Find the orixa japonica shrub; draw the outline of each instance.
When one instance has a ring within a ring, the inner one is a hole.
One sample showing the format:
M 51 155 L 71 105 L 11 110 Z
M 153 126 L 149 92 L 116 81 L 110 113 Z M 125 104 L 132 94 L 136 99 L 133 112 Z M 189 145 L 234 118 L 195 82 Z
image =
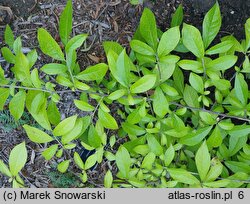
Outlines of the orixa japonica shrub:
M 62 173 L 77 168 L 79 177 L 83 183 L 88 183 L 88 172 L 96 165 L 107 163 L 102 185 L 106 187 L 243 187 L 250 187 L 250 147 L 249 143 L 250 125 L 250 110 L 248 81 L 250 70 L 249 56 L 250 40 L 250 18 L 245 25 L 245 39 L 239 42 L 233 35 L 223 36 L 216 45 L 214 40 L 219 32 L 222 21 L 218 2 L 205 15 L 201 32 L 193 26 L 183 22 L 183 10 L 180 5 L 172 17 L 171 27 L 165 31 L 158 29 L 154 15 L 148 8 L 144 9 L 138 28 L 130 44 L 130 49 L 126 49 L 116 42 L 107 41 L 103 43 L 107 61 L 86 68 L 80 67 L 77 61 L 77 51 L 87 39 L 87 34 L 80 34 L 72 37 L 72 2 L 69 1 L 60 17 L 59 32 L 63 46 L 60 46 L 44 28 L 38 29 L 37 36 L 40 50 L 51 58 L 51 62 L 37 69 L 35 65 L 38 59 L 37 51 L 33 50 L 27 54 L 22 53 L 22 42 L 20 37 L 15 39 L 12 31 L 8 25 L 4 35 L 6 46 L 1 49 L 3 58 L 11 65 L 11 72 L 13 77 L 7 78 L 4 71 L 0 66 L 0 110 L 5 105 L 16 120 L 20 119 L 24 112 L 28 112 L 42 128 L 34 127 L 30 124 L 24 124 L 23 128 L 31 141 L 42 145 L 46 143 L 46 147 L 41 154 L 47 161 L 56 158 L 65 158 L 56 168 Z M 27 160 L 27 152 L 25 142 L 14 147 L 10 154 L 8 162 L 0 160 L 0 172 L 8 177 L 15 187 L 24 187 L 25 183 L 19 174 Z M 71 102 L 86 116 L 73 115 L 63 119 L 57 105 L 64 92 L 78 92 L 80 97 Z M 85 161 L 75 149 L 78 143 L 86 150 L 93 151 Z M 41 78 L 41 72 L 49 77 Z M 55 77 L 54 81 L 49 80 L 51 76 Z

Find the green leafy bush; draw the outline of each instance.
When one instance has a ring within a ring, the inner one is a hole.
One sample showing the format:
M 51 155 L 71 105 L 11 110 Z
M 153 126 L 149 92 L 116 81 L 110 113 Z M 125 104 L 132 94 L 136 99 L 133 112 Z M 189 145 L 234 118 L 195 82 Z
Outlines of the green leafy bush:
M 5 77 L 4 70 L 0 68 L 0 110 L 10 95 L 13 97 L 8 105 L 10 112 L 17 121 L 27 110 L 43 129 L 39 129 L 28 124 L 22 125 L 28 137 L 32 142 L 41 144 L 48 143 L 47 148 L 41 153 L 46 160 L 50 160 L 54 157 L 60 158 L 66 155 L 56 168 L 63 174 L 74 166 L 79 169 L 79 176 L 84 184 L 88 181 L 88 174 L 93 166 L 105 162 L 109 168 L 103 177 L 103 186 L 109 187 L 249 187 L 250 171 L 249 118 L 250 114 L 248 80 L 250 69 L 249 59 L 250 37 L 250 19 L 247 20 L 245 27 L 246 38 L 240 42 L 231 35 L 222 37 L 219 43 L 213 43 L 221 27 L 221 16 L 219 6 L 217 2 L 205 16 L 201 32 L 193 26 L 183 22 L 183 8 L 179 7 L 173 17 L 170 28 L 163 32 L 157 28 L 155 16 L 148 8 L 144 9 L 138 29 L 130 43 L 131 51 L 129 52 L 118 43 L 109 41 L 103 43 L 108 63 L 101 63 L 82 69 L 77 62 L 77 51 L 87 38 L 86 33 L 71 37 L 72 25 L 72 4 L 69 0 L 60 18 L 59 32 L 64 48 L 60 47 L 50 34 L 43 28 L 38 29 L 38 39 L 41 51 L 52 59 L 52 63 L 46 64 L 40 69 L 33 67 L 39 57 L 35 49 L 26 55 L 22 52 L 21 37 L 15 39 L 10 27 L 6 26 L 5 41 L 8 47 L 2 48 L 2 55 L 12 66 L 11 70 L 14 75 L 12 79 Z M 65 92 L 77 92 L 81 95 L 73 101 L 78 110 L 86 113 L 84 117 L 73 115 L 62 120 L 57 104 L 60 100 L 60 94 Z M 15 155 L 11 153 L 9 162 L 10 170 L 1 160 L 0 171 L 15 180 L 12 186 L 16 187 L 17 176 L 25 160 L 15 168 L 12 159 Z M 84 161 L 76 150 L 78 140 L 85 149 L 95 152 Z M 55 83 L 40 77 L 40 72 L 55 76 Z

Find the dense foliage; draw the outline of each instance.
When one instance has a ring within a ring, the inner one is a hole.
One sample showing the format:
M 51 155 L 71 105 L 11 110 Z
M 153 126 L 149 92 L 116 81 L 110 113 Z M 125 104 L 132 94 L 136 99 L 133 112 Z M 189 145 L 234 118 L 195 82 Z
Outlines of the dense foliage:
M 205 16 L 201 32 L 192 25 L 183 23 L 183 8 L 179 6 L 172 18 L 171 28 L 163 32 L 157 28 L 155 16 L 148 8 L 144 9 L 139 26 L 131 42 L 129 52 L 116 42 L 104 42 L 103 46 L 107 57 L 107 63 L 100 63 L 83 69 L 77 62 L 77 51 L 88 37 L 85 33 L 71 37 L 72 27 L 72 2 L 69 0 L 60 18 L 59 31 L 62 45 L 61 47 L 43 27 L 38 30 L 38 40 L 41 51 L 51 58 L 51 62 L 38 69 L 34 66 L 39 58 L 37 52 L 33 50 L 25 55 L 22 51 L 21 37 L 15 39 L 10 27 L 6 26 L 5 37 L 6 46 L 1 49 L 4 59 L 12 65 L 10 78 L 6 78 L 5 72 L 0 66 L 0 110 L 6 105 L 15 120 L 19 120 L 25 112 L 29 112 L 40 127 L 25 123 L 23 127 L 32 143 L 47 144 L 42 154 L 46 161 L 55 158 L 67 158 L 58 164 L 57 168 L 62 174 L 77 166 L 80 172 L 79 176 L 84 184 L 88 179 L 88 172 L 97 164 L 106 163 L 108 168 L 102 184 L 107 187 L 249 187 L 250 177 L 250 150 L 249 139 L 250 127 L 249 123 L 250 109 L 248 83 L 248 78 L 250 71 L 249 55 L 250 41 L 250 19 L 246 22 L 245 29 L 246 38 L 240 42 L 231 35 L 225 36 L 215 45 L 214 41 L 221 27 L 221 13 L 217 2 Z M 14 147 L 10 154 L 8 165 L 0 160 L 0 172 L 11 178 L 14 187 L 21 187 L 25 184 L 19 174 L 27 160 L 27 152 L 25 142 Z M 73 115 L 62 120 L 58 106 L 61 94 L 66 92 L 81 93 L 72 103 L 86 116 Z M 92 150 L 94 153 L 84 160 L 75 149 L 79 141 L 85 150 Z M 69 150 L 75 154 L 70 155 Z M 6 103 L 7 98 L 10 102 Z

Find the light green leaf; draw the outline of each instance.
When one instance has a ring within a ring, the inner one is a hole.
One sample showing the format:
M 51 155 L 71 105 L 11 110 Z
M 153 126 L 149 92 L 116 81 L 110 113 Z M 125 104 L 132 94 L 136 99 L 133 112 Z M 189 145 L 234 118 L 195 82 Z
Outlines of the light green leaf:
M 216 180 L 221 174 L 223 170 L 223 166 L 219 160 L 218 158 L 213 158 L 211 161 L 211 167 L 205 179 L 206 182 L 210 182 Z
M 179 42 L 180 38 L 180 33 L 179 26 L 178 26 L 171 28 L 165 32 L 163 34 L 160 40 L 157 51 L 159 57 L 167 55 L 172 51 L 175 49 Z
M 169 108 L 169 104 L 166 98 L 166 97 L 162 91 L 160 87 L 157 87 L 155 90 L 154 94 L 153 103 L 153 109 L 157 116 L 160 116 L 158 117 L 162 118 L 169 112 L 170 112 Z
M 7 88 L 0 88 L 0 110 L 3 110 L 3 108 L 7 99 L 9 96 L 9 89 Z
M 153 56 L 155 55 L 155 51 L 149 46 L 145 43 L 141 41 L 137 40 L 132 40 L 130 43 L 130 45 L 132 49 L 133 50 L 138 53 L 144 55 Z
M 131 163 L 131 159 L 129 153 L 126 148 L 121 145 L 116 153 L 116 164 L 123 177 L 128 179 L 129 177 L 130 167 Z
M 74 161 L 79 168 L 83 170 L 84 168 L 84 164 L 80 156 L 77 152 L 74 152 Z
M 178 64 L 182 69 L 186 70 L 190 70 L 196 73 L 203 73 L 203 67 L 201 62 L 192 60 L 182 60 L 178 62 Z
M 153 13 L 150 9 L 146 8 L 145 8 L 142 14 L 140 21 L 140 25 L 139 27 L 141 36 L 145 39 L 148 44 L 155 50 L 156 50 L 157 46 L 157 30 L 155 17 Z
M 235 173 L 241 172 L 244 173 L 249 174 L 250 172 L 250 168 L 249 164 L 243 162 L 231 161 L 226 161 L 225 164 L 229 169 Z
M 186 85 L 184 91 L 183 96 L 184 94 L 184 100 L 188 106 L 193 107 L 199 108 L 200 106 L 199 102 L 198 101 L 198 95 L 194 88 L 188 85 Z
M 220 10 L 218 2 L 215 3 L 215 4 L 208 12 L 205 16 L 203 23 L 203 37 L 204 45 L 205 49 L 209 46 L 218 33 L 220 29 L 222 20 L 221 17 Z
M 171 177 L 175 180 L 181 183 L 189 184 L 191 185 L 198 184 L 200 183 L 198 179 L 190 173 L 184 169 L 170 168 L 169 167 L 168 172 L 169 172 Z
M 85 164 L 85 170 L 89 169 L 95 165 L 97 161 L 97 156 L 98 155 L 94 154 L 90 156 L 89 156 L 86 161 Z
M 64 135 L 68 133 L 74 128 L 77 117 L 77 115 L 76 115 L 69 117 L 65 119 L 58 124 L 53 131 L 54 136 L 60 136 Z
M 215 45 L 207 50 L 206 53 L 208 55 L 213 55 L 222 53 L 226 53 L 229 50 L 234 46 L 234 42 L 231 40 L 226 40 L 220 43 Z
M 74 104 L 75 104 L 77 108 L 83 111 L 88 111 L 86 112 L 90 111 L 90 112 L 94 110 L 95 108 L 91 105 L 84 101 L 80 100 L 74 100 Z
M 67 43 L 69 38 L 72 31 L 73 12 L 72 5 L 72 1 L 70 0 L 68 0 L 67 4 L 60 17 L 59 26 L 59 32 L 61 40 L 65 46 Z
M 84 42 L 87 38 L 88 35 L 86 34 L 80 34 L 75 36 L 71 39 L 70 39 L 65 48 L 66 52 L 68 53 L 73 50 L 75 50 L 80 47 L 81 47 Z
M 180 26 L 183 20 L 183 7 L 181 3 L 176 10 L 172 17 L 171 23 L 171 27 Z
M 195 56 L 199 58 L 203 58 L 204 56 L 204 47 L 201 35 L 198 29 L 191 25 L 185 24 L 185 23 L 183 24 L 182 35 L 183 43 L 188 50 L 192 52 Z
M 10 63 L 15 64 L 15 56 L 11 51 L 9 48 L 5 47 L 1 48 L 2 55 L 6 61 Z
M 46 64 L 41 68 L 41 72 L 42 71 L 47 74 L 52 75 L 62 74 L 66 72 L 67 70 L 67 66 L 63 64 L 53 63 L 48 63 L 50 64 Z
M 7 45 L 11 48 L 13 48 L 14 40 L 14 35 L 9 25 L 7 25 L 5 29 L 4 36 L 4 40 Z
M 30 140 L 36 143 L 45 143 L 53 141 L 54 139 L 46 133 L 34 127 L 32 127 L 28 125 L 24 124 L 26 125 L 23 125 L 23 127 L 25 130 Z
M 225 55 L 227 56 L 223 56 L 211 61 L 212 62 L 209 62 L 206 66 L 207 69 L 210 69 L 214 71 L 221 71 L 219 70 L 223 71 L 228 69 L 235 65 L 235 64 L 237 61 L 237 56 L 231 55 Z
M 0 173 L 4 174 L 6 176 L 11 178 L 12 176 L 12 175 L 9 169 L 1 159 L 0 162 Z
M 141 165 L 141 168 L 144 168 L 148 170 L 151 170 L 154 162 L 155 162 L 156 156 L 153 152 L 149 152 L 144 158 Z
M 41 28 L 39 28 L 38 31 L 38 41 L 41 49 L 43 53 L 55 59 L 60 61 L 64 61 L 64 55 L 60 47 L 57 43 L 52 37 L 45 29 Z
M 48 105 L 48 107 L 47 112 L 50 123 L 54 125 L 58 125 L 61 120 L 61 115 L 57 107 L 55 102 L 51 100 Z
M 164 157 L 164 163 L 166 167 L 170 165 L 173 160 L 175 155 L 175 151 L 173 145 L 172 147 L 172 143 L 170 146 L 166 151 Z
M 42 155 L 45 159 L 45 160 L 49 161 L 48 160 L 52 159 L 52 158 L 56 153 L 58 149 L 58 144 L 55 144 L 46 149 L 41 153 Z
M 99 108 L 98 112 L 98 116 L 101 123 L 105 128 L 110 129 L 118 129 L 118 126 L 116 121 L 109 113 L 105 112 L 100 108 Z
M 12 175 L 13 176 L 17 176 L 17 175 L 19 172 L 24 166 L 27 160 L 27 151 L 26 147 L 25 142 L 22 142 L 14 147 L 11 152 L 9 158 L 9 165 L 10 171 Z
M 198 93 L 203 94 L 204 90 L 204 83 L 202 77 L 199 76 L 199 75 L 192 73 L 191 73 L 189 77 L 189 81 L 191 85 Z
M 146 75 L 141 78 L 137 81 L 130 87 L 131 93 L 142 93 L 147 91 L 154 87 L 154 86 L 156 82 L 156 76 L 152 74 L 148 75 Z
M 248 85 L 245 80 L 243 74 L 239 73 L 240 74 L 236 74 L 235 81 L 235 87 L 234 85 L 236 97 L 240 100 L 243 105 L 246 105 L 248 101 Z
M 196 131 L 186 136 L 181 138 L 180 141 L 181 144 L 184 144 L 189 146 L 193 146 L 197 144 L 203 140 L 209 133 L 211 130 L 213 126 L 208 126 L 210 127 L 200 128 Z
M 32 70 L 31 75 L 31 79 L 32 83 L 35 87 L 36 88 L 40 89 L 42 84 L 42 81 L 41 81 L 39 76 L 38 69 L 37 70 L 36 68 Z
M 26 92 L 24 91 L 19 91 L 12 99 L 9 104 L 9 108 L 10 112 L 13 116 L 15 119 L 16 120 L 20 119 L 24 111 L 25 102 L 26 96 Z
M 116 100 L 120 98 L 126 94 L 126 90 L 124 89 L 120 89 L 118 90 L 117 90 L 111 93 L 108 97 L 108 99 L 112 100 Z
M 206 142 L 207 141 L 204 141 L 198 150 L 195 157 L 195 161 L 196 165 L 201 181 L 204 181 L 206 177 L 210 167 L 210 156 Z
M 250 18 L 248 18 L 245 24 L 245 28 L 246 42 L 246 46 L 245 50 L 248 50 L 250 46 Z
M 219 188 L 226 187 L 231 181 L 228 179 L 222 179 L 224 180 L 220 180 L 211 182 L 204 182 L 203 185 L 209 188 Z
M 112 186 L 113 181 L 113 177 L 111 172 L 112 171 L 108 170 L 105 175 L 104 180 L 104 187 L 107 188 L 111 188 Z
M 110 50 L 114 51 L 118 56 L 123 50 L 123 48 L 119 43 L 111 41 L 105 41 L 104 40 L 103 45 L 105 52 L 105 53 L 107 56 Z
M 207 145 L 210 147 L 219 147 L 222 143 L 222 136 L 219 128 L 216 124 L 216 126 L 213 131 L 211 135 L 209 137 L 207 141 Z
M 125 48 L 120 54 L 117 59 L 116 63 L 115 64 L 113 69 L 112 66 L 110 68 L 113 75 L 119 83 L 126 87 L 129 87 L 130 81 L 130 75 L 131 65 L 132 63 L 130 59 L 126 53 L 126 52 Z M 110 52 L 111 54 L 113 53 L 111 52 Z
M 58 164 L 57 168 L 59 172 L 64 173 L 66 172 L 69 166 L 70 162 L 70 160 L 64 160 L 66 161 L 62 161 L 62 162 Z
M 91 144 L 91 147 L 97 148 L 101 146 L 102 142 L 101 138 L 97 131 L 96 127 L 95 127 L 92 125 L 91 124 L 88 132 L 88 142 L 90 146 Z
M 162 147 L 155 137 L 156 136 L 154 136 L 150 134 L 148 134 L 147 137 L 148 146 L 149 146 L 151 152 L 152 152 L 157 156 L 159 156 L 163 154 L 163 149 Z
M 83 122 L 82 118 L 78 118 L 75 123 L 75 125 L 73 129 L 69 132 L 68 133 L 63 135 L 61 140 L 63 144 L 67 144 L 79 136 L 80 136 L 80 135 L 82 132 L 83 126 Z
M 80 80 L 88 81 L 101 80 L 102 80 L 106 73 L 108 69 L 108 66 L 104 63 L 99 63 L 99 64 L 92 66 L 88 67 L 83 71 L 78 74 L 77 74 L 76 78 Z

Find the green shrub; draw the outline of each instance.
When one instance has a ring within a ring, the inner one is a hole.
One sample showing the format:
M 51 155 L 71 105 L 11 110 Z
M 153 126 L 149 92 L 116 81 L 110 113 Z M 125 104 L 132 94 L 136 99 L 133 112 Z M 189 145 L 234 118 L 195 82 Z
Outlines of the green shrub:
M 10 27 L 6 26 L 5 41 L 8 46 L 1 49 L 6 61 L 12 64 L 11 70 L 14 75 L 13 79 L 5 78 L 4 69 L 0 68 L 0 110 L 10 95 L 13 97 L 8 105 L 10 112 L 16 120 L 20 119 L 24 111 L 28 111 L 43 129 L 39 129 L 28 124 L 23 125 L 29 139 L 33 142 L 41 144 L 48 143 L 48 147 L 41 153 L 47 161 L 54 157 L 65 158 L 57 167 L 61 174 L 71 170 L 73 166 L 80 170 L 79 176 L 83 183 L 87 182 L 90 169 L 95 165 L 104 162 L 110 164 L 103 181 L 104 187 L 245 187 L 249 186 L 250 163 L 249 126 L 250 117 L 249 94 L 247 77 L 250 72 L 249 56 L 250 40 L 250 18 L 246 23 L 245 28 L 246 38 L 240 42 L 231 35 L 222 37 L 219 43 L 213 43 L 221 27 L 220 7 L 217 2 L 205 16 L 201 32 L 193 26 L 183 22 L 183 8 L 179 7 L 173 17 L 170 28 L 163 32 L 157 28 L 155 16 L 148 8 L 144 9 L 139 26 L 130 44 L 131 48 L 130 54 L 119 43 L 107 41 L 103 43 L 108 63 L 101 63 L 82 69 L 77 62 L 77 51 L 88 37 L 84 33 L 71 38 L 72 24 L 72 4 L 69 0 L 60 18 L 59 33 L 64 46 L 62 49 L 47 31 L 41 27 L 38 31 L 38 39 L 41 51 L 52 58 L 52 62 L 39 69 L 33 67 L 39 57 L 35 49 L 26 55 L 22 53 L 21 37 L 15 39 Z M 60 94 L 68 91 L 80 93 L 80 97 L 73 101 L 78 110 L 86 113 L 84 117 L 73 115 L 62 120 L 57 104 L 60 100 Z M 24 182 L 15 182 L 21 178 L 18 174 L 26 160 L 20 160 L 21 164 L 15 164 L 9 159 L 10 170 L 1 160 L 0 171 L 13 179 L 13 187 L 22 186 Z M 83 161 L 76 150 L 78 140 L 84 148 L 96 152 Z M 56 77 L 56 82 L 47 81 L 39 77 L 41 72 Z M 237 56 L 244 56 L 243 60 Z M 113 163 L 118 169 L 117 173 Z

